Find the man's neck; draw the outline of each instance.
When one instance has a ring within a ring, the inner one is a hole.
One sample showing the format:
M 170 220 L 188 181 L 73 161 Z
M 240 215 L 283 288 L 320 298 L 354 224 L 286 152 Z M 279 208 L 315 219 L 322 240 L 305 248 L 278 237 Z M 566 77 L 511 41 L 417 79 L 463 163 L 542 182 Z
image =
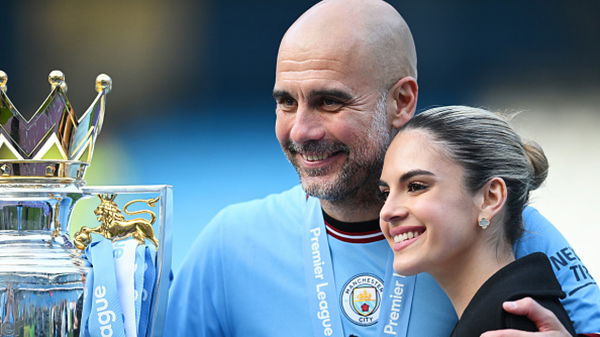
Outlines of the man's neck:
M 363 198 L 355 198 L 341 201 L 334 201 L 320 200 L 322 209 L 330 216 L 340 221 L 347 222 L 353 222 L 370 221 L 379 217 L 379 213 L 383 203 L 382 202 L 373 200 L 373 198 L 361 200 Z

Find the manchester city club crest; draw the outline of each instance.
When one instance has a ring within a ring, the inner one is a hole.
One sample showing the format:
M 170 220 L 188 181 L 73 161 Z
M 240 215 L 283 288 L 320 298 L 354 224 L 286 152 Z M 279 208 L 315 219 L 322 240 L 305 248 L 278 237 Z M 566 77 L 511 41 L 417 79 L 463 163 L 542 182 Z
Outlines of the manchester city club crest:
M 383 282 L 377 276 L 370 274 L 360 274 L 351 278 L 344 286 L 340 295 L 341 306 L 346 317 L 355 324 L 362 326 L 369 326 L 375 324 L 378 320 L 383 289 Z

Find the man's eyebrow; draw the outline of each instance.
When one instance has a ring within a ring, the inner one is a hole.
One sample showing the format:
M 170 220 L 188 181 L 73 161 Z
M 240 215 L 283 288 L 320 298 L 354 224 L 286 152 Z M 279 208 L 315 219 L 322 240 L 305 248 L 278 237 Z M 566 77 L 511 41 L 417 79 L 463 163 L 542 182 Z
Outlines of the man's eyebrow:
M 291 97 L 291 94 L 288 92 L 284 90 L 274 90 L 272 95 L 274 99 Z
M 429 171 L 420 169 L 414 169 L 416 170 L 412 170 L 405 173 L 400 177 L 400 182 L 403 183 L 415 176 L 422 175 L 434 176 L 435 174 Z
M 344 101 L 348 101 L 352 99 L 354 97 L 348 93 L 344 91 L 335 89 L 324 89 L 320 90 L 314 90 L 310 92 L 309 97 L 310 98 L 321 97 L 325 96 L 326 97 L 338 98 Z
M 377 184 L 379 185 L 377 186 L 384 187 L 389 187 L 389 186 L 386 182 L 382 180 L 378 180 Z

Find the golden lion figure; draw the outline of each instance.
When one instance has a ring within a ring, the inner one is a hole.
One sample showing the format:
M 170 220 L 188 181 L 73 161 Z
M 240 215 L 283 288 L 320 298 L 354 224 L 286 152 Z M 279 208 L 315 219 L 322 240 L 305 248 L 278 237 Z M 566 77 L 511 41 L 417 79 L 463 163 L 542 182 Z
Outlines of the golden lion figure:
M 155 213 L 149 210 L 131 211 L 127 210 L 128 206 L 136 202 L 143 202 L 153 208 L 160 197 L 145 200 L 139 199 L 133 200 L 124 205 L 123 210 L 126 214 L 131 215 L 146 213 L 150 215 L 151 219 L 147 220 L 142 218 L 138 218 L 130 220 L 126 220 L 118 206 L 114 201 L 116 194 L 104 195 L 98 194 L 101 201 L 99 206 L 93 211 L 101 225 L 95 228 L 82 227 L 80 231 L 76 233 L 74 242 L 76 247 L 82 250 L 91 242 L 91 233 L 96 233 L 101 235 L 108 239 L 118 239 L 131 236 L 137 240 L 140 244 L 144 244 L 146 239 L 151 240 L 157 248 L 159 243 L 154 234 L 153 225 L 156 219 Z

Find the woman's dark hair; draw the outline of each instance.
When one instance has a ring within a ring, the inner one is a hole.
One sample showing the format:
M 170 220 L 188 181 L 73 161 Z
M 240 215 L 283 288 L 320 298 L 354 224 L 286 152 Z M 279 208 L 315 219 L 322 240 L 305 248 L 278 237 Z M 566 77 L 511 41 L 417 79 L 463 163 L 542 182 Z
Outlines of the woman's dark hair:
M 427 131 L 446 153 L 451 158 L 465 169 L 465 185 L 470 192 L 476 192 L 494 177 L 500 177 L 505 181 L 507 188 L 507 197 L 504 216 L 504 236 L 508 243 L 513 244 L 523 233 L 522 212 L 529 199 L 529 192 L 539 187 L 546 178 L 548 170 L 548 163 L 543 151 L 536 143 L 524 143 L 505 118 L 499 114 L 482 109 L 464 106 L 446 106 L 427 110 L 418 114 L 402 127 L 400 131 L 414 129 Z

